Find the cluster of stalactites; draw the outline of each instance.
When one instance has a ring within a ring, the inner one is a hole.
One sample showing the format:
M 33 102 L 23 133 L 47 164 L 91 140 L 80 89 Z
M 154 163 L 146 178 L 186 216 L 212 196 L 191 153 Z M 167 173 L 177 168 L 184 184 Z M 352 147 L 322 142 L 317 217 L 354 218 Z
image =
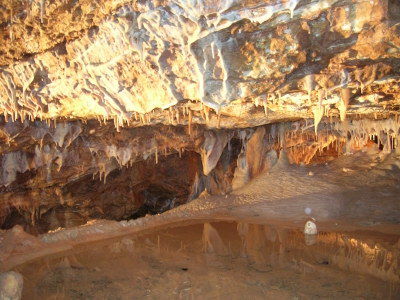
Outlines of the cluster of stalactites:
M 338 149 L 344 143 L 358 145 L 359 149 L 375 136 L 378 136 L 378 140 L 383 144 L 387 152 L 393 149 L 399 142 L 400 132 L 400 123 L 397 118 L 381 120 L 357 120 L 341 122 L 324 123 L 324 129 L 318 131 L 316 136 L 312 131 L 313 123 L 305 121 L 272 124 L 265 126 L 264 146 L 270 149 L 288 149 L 295 152 L 297 146 L 306 145 L 311 146 L 315 151 L 308 152 L 308 156 L 302 159 L 302 163 L 309 163 L 315 154 L 332 145 Z M 131 165 L 134 161 L 145 160 L 152 157 L 157 165 L 160 153 L 168 154 L 177 152 L 181 155 L 185 147 L 168 148 L 158 143 L 156 139 L 152 139 L 138 148 L 138 143 L 133 141 L 119 146 L 112 144 L 91 146 L 90 151 L 97 154 L 102 153 L 104 155 L 97 155 L 92 159 L 97 167 L 100 178 L 105 180 L 110 171 L 116 168 Z M 235 137 L 241 139 L 242 152 L 246 152 L 247 144 L 257 130 L 253 129 L 245 129 L 241 130 L 204 130 L 204 141 L 200 148 L 196 150 L 201 156 L 203 167 L 203 172 L 206 176 L 215 168 L 225 148 L 230 147 L 231 139 Z M 293 145 L 294 136 L 300 132 L 302 139 Z
M 268 150 L 274 149 L 298 152 L 299 161 L 293 160 L 298 163 L 309 163 L 317 152 L 334 144 L 336 148 L 344 144 L 346 149 L 361 148 L 372 140 L 382 145 L 384 151 L 388 152 L 397 147 L 400 141 L 400 121 L 398 117 L 378 120 L 370 119 L 323 122 L 319 131 L 315 135 L 313 122 L 305 120 L 295 122 L 279 123 L 258 127 L 263 129 L 262 138 L 258 138 L 261 130 L 251 128 L 238 130 L 204 130 L 204 143 L 196 151 L 200 154 L 203 164 L 203 172 L 206 176 L 214 169 L 226 147 L 231 148 L 231 138 L 241 139 L 242 149 L 238 159 L 245 157 L 248 145 Z M 183 143 L 175 142 L 167 143 L 165 139 L 152 138 L 144 140 L 137 140 L 127 139 L 123 142 L 115 143 L 94 137 L 90 138 L 82 135 L 82 124 L 78 122 L 70 123 L 61 123 L 54 127 L 49 126 L 43 122 L 26 123 L 18 130 L 30 130 L 30 135 L 37 143 L 30 153 L 20 150 L 4 153 L 1 158 L 1 172 L 0 185 L 7 186 L 15 181 L 17 174 L 44 167 L 47 179 L 51 181 L 51 174 L 53 170 L 60 171 L 71 150 L 70 147 L 80 135 L 84 144 L 78 146 L 85 147 L 92 156 L 92 160 L 86 168 L 97 171 L 99 177 L 105 181 L 109 173 L 116 168 L 131 166 L 134 162 L 151 158 L 158 164 L 160 154 L 182 153 L 186 147 L 192 147 L 190 139 Z M 3 132 L 8 134 L 8 143 L 12 142 L 18 135 L 9 123 L 4 128 Z M 262 146 L 255 146 L 259 142 Z M 309 148 L 306 153 L 305 147 Z
M 81 126 L 79 122 L 61 123 L 57 126 L 53 127 L 43 122 L 37 122 L 31 123 L 26 120 L 23 124 L 19 125 L 9 123 L 4 126 L 3 131 L 5 137 L 8 144 L 12 143 L 22 131 L 29 130 L 31 138 L 37 142 L 32 153 L 28 153 L 22 150 L 13 151 L 3 154 L 1 160 L 1 171 L 0 185 L 9 186 L 16 178 L 17 173 L 23 173 L 29 170 L 37 169 L 41 167 L 45 167 L 47 171 L 47 177 L 49 181 L 51 177 L 51 171 L 52 165 L 57 165 L 57 170 L 60 170 L 69 147 L 74 140 L 79 136 L 82 131 Z M 44 144 L 45 139 L 49 139 L 52 143 Z
M 272 150 L 284 150 L 289 152 L 293 163 L 300 163 L 309 164 L 317 153 L 322 153 L 325 148 L 333 147 L 338 154 L 343 150 L 348 152 L 352 149 L 360 149 L 367 145 L 368 141 L 375 141 L 383 147 L 383 151 L 390 152 L 397 147 L 400 142 L 400 119 L 395 117 L 386 119 L 378 120 L 370 119 L 323 122 L 323 128 L 315 132 L 312 131 L 314 124 L 305 120 L 296 122 L 278 123 L 256 129 L 246 129 L 233 132 L 217 131 L 207 131 L 205 134 L 205 140 L 200 151 L 202 158 L 204 174 L 209 174 L 216 165 L 225 147 L 230 145 L 230 140 L 234 137 L 241 139 L 242 149 L 239 155 L 237 166 L 247 168 L 248 160 L 254 160 L 257 151 L 261 151 L 267 155 Z M 245 154 L 250 151 L 251 157 Z M 259 158 L 257 164 L 264 158 Z
M 314 129 L 316 134 L 318 130 L 318 126 L 324 117 L 339 117 L 342 122 L 346 120 L 351 101 L 358 91 L 364 93 L 365 89 L 374 85 L 385 84 L 394 78 L 387 77 L 383 78 L 378 78 L 377 73 L 378 64 L 374 64 L 363 69 L 356 69 L 352 72 L 346 69 L 337 74 L 308 74 L 296 82 L 298 89 L 296 92 L 283 94 L 281 90 L 266 93 L 254 98 L 254 105 L 257 107 L 262 106 L 264 110 L 266 117 L 268 117 L 268 111 L 272 111 L 288 107 L 294 103 L 292 99 L 297 99 L 296 109 L 307 108 L 311 113 L 314 119 Z
M 151 125 L 160 122 L 161 119 L 165 125 L 181 125 L 186 124 L 188 127 L 188 133 L 191 134 L 193 125 L 193 119 L 195 114 L 200 116 L 202 120 L 206 125 L 210 124 L 212 109 L 200 102 L 193 104 L 190 101 L 188 105 L 171 106 L 165 110 L 155 109 L 147 113 L 142 113 L 134 112 L 131 114 L 121 114 L 110 117 L 106 115 L 102 116 L 97 116 L 97 119 L 101 125 L 106 125 L 109 120 L 112 120 L 117 131 L 120 132 L 121 128 L 125 127 Z M 217 127 L 220 127 L 221 115 L 218 110 L 214 110 L 215 114 L 217 117 Z
M 366 144 L 369 140 L 373 140 L 382 145 L 383 151 L 388 152 L 396 148 L 400 142 L 400 119 L 397 117 L 379 120 L 366 119 L 354 120 L 350 122 L 341 123 L 337 122 L 333 123 L 333 129 L 341 134 L 342 136 L 347 138 L 347 142 L 361 147 Z

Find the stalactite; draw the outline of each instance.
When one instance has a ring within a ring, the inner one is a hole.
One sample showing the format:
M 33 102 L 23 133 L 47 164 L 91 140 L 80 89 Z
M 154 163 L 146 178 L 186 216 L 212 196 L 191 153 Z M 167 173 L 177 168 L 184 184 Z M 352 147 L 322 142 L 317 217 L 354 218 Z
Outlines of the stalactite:
M 210 113 L 209 108 L 205 105 L 203 106 L 205 118 L 206 124 L 209 124 L 210 123 L 210 119 L 209 114 Z
M 338 107 L 341 121 L 343 121 L 346 119 L 346 115 L 349 102 L 351 96 L 351 92 L 349 88 L 345 88 L 341 90 L 341 99 L 339 103 L 338 102 Z
M 175 110 L 175 117 L 177 121 L 177 124 L 180 124 L 180 117 L 179 108 Z
M 169 109 L 169 113 L 168 111 L 170 118 L 170 124 L 172 124 L 172 126 L 175 122 L 173 109 L 171 106 Z
M 294 16 L 294 12 L 297 5 L 299 1 L 300 0 L 289 0 L 288 3 L 288 8 L 290 13 L 290 17 L 292 20 Z
M 193 114 L 191 109 L 188 109 L 188 132 L 190 137 L 192 133 L 192 120 Z
M 263 100 L 263 105 L 265 117 L 268 117 L 268 111 L 267 104 L 267 100 L 265 100 L 267 99 Z
M 282 95 L 280 91 L 277 91 L 277 96 L 279 97 L 275 97 L 275 101 L 277 98 L 278 104 L 282 101 L 281 100 Z
M 204 121 L 206 121 L 205 112 L 204 114 L 204 109 L 202 108 L 200 112 L 201 116 Z
M 313 110 L 314 123 L 314 127 L 315 133 L 317 136 L 318 130 L 318 126 L 322 118 L 324 113 L 324 109 L 323 106 L 318 106 L 320 105 L 313 107 L 312 112 Z
M 146 123 L 145 117 L 144 114 L 140 114 L 140 118 L 141 124 L 145 125 Z
M 308 94 L 308 103 L 311 104 L 311 95 L 314 88 L 314 74 L 309 74 L 304 77 L 304 86 Z

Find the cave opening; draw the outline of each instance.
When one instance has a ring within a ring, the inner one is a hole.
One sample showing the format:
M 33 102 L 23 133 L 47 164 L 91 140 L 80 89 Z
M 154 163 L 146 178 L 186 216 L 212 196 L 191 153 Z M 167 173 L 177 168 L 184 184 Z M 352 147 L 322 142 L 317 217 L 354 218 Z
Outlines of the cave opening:
M 91 219 L 124 220 L 129 220 L 162 213 L 196 198 L 206 190 L 210 194 L 228 194 L 232 189 L 233 176 L 236 166 L 236 161 L 242 147 L 241 140 L 233 137 L 225 147 L 215 167 L 210 174 L 204 176 L 200 153 L 193 151 L 178 150 L 166 155 L 159 154 L 156 162 L 154 156 L 123 167 L 115 168 L 104 178 L 98 173 L 89 174 L 76 179 L 64 185 L 47 186 L 33 193 L 40 197 L 40 203 L 31 202 L 32 191 L 19 192 L 18 197 L 21 203 L 3 209 L 0 229 L 10 229 L 17 225 L 21 225 L 25 231 L 36 235 L 62 228 L 69 228 L 85 224 Z M 27 171 L 16 175 L 18 183 L 26 182 L 36 175 L 33 171 Z

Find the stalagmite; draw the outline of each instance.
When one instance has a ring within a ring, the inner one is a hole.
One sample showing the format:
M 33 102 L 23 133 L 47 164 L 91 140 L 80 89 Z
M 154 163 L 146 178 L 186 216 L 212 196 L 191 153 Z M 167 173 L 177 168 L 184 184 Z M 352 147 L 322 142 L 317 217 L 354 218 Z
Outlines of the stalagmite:
M 12 26 L 12 17 L 9 25 L 9 36 L 12 43 L 14 40 L 14 36 Z
M 140 119 L 142 124 L 145 125 L 146 123 L 145 117 L 144 114 L 140 114 Z
M 169 110 L 170 124 L 174 124 L 175 122 L 174 116 L 175 116 L 172 106 L 171 108 L 170 106 Z
M 316 224 L 312 221 L 311 220 L 307 221 L 305 225 L 304 230 L 305 243 L 309 246 L 315 244 L 317 241 L 317 235 L 318 233 Z

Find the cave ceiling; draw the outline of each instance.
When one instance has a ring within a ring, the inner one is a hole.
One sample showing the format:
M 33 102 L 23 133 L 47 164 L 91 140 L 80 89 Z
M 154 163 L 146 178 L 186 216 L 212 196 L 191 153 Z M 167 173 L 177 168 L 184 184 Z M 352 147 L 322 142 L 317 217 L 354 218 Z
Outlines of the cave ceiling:
M 400 4 L 394 0 L 263 0 L 171 0 L 145 1 L 109 0 L 100 1 L 78 0 L 2 0 L 0 4 L 0 112 L 8 120 L 96 119 L 102 122 L 112 121 L 116 129 L 153 124 L 205 124 L 210 127 L 246 127 L 299 118 L 314 117 L 317 121 L 324 117 L 335 117 L 344 120 L 347 116 L 397 113 L 400 100 Z

